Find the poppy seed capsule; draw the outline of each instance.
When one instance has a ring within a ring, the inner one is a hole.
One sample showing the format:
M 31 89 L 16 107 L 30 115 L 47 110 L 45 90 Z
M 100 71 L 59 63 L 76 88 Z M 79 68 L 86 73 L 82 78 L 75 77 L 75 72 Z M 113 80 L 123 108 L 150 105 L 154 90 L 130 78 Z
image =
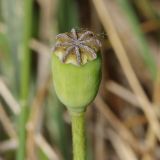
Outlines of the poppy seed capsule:
M 57 95 L 62 103 L 67 106 L 68 109 L 72 112 L 80 112 L 85 111 L 87 105 L 93 101 L 98 91 L 99 86 L 101 79 L 101 56 L 99 52 L 98 53 L 99 48 L 98 47 L 99 43 L 95 36 L 90 33 L 93 33 L 89 31 L 82 33 L 78 33 L 72 29 L 71 33 L 61 34 L 57 36 L 59 36 L 57 46 L 55 45 L 54 53 L 52 56 L 52 70 L 54 86 Z

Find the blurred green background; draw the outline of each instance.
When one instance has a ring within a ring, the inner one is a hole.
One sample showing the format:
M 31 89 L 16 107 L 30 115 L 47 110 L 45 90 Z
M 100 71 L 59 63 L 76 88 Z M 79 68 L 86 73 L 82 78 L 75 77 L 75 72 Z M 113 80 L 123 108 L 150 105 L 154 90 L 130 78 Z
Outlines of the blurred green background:
M 160 160 L 160 154 L 160 70 L 160 1 L 158 0 L 0 0 L 0 160 L 72 160 L 72 140 L 70 122 L 70 117 L 66 109 L 57 98 L 52 83 L 50 62 L 51 54 L 51 50 L 55 41 L 55 36 L 59 33 L 68 32 L 73 28 L 80 30 L 90 30 L 96 33 L 102 43 L 102 48 L 103 66 L 102 70 L 103 74 L 101 86 L 97 97 L 93 104 L 88 108 L 86 117 L 87 149 L 88 160 Z

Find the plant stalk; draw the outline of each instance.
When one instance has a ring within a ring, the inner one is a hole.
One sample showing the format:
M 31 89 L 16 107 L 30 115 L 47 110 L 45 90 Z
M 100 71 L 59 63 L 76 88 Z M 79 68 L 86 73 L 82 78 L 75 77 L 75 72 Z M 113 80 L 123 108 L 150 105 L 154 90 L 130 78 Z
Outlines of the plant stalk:
M 72 128 L 73 144 L 73 154 L 74 160 L 86 160 L 87 155 L 86 154 L 86 144 L 85 127 L 85 112 L 77 113 L 73 113 L 72 111 L 71 115 L 72 123 Z
M 16 160 L 22 160 L 26 159 L 25 151 L 26 149 L 26 123 L 29 109 L 28 106 L 29 87 L 30 71 L 30 67 L 31 57 L 29 45 L 32 33 L 32 14 L 33 0 L 24 0 L 23 3 L 24 9 L 23 18 L 24 16 L 23 26 L 22 41 L 20 45 L 21 59 L 20 84 L 20 95 L 21 107 L 21 111 L 19 117 L 19 131 L 18 135 L 19 139 L 19 143 L 16 156 Z

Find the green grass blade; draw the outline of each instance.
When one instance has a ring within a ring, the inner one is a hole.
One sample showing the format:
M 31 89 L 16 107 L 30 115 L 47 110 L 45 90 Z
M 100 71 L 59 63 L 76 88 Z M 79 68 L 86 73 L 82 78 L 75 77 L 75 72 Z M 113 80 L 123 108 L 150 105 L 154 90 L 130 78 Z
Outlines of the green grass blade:
M 72 27 L 78 27 L 79 25 L 78 10 L 78 9 L 74 0 L 59 0 L 58 3 L 59 3 L 58 6 L 59 6 L 58 9 L 58 14 L 57 12 L 58 18 L 57 16 L 58 20 L 58 28 L 59 32 L 63 32 L 70 31 Z
M 30 64 L 31 58 L 29 46 L 30 41 L 31 37 L 32 25 L 32 14 L 33 0 L 25 0 L 23 4 L 24 6 L 23 28 L 24 28 L 22 36 L 22 42 L 20 46 L 21 62 L 21 68 L 20 73 L 21 77 L 20 82 L 20 95 L 21 107 L 21 111 L 19 119 L 19 128 L 20 126 L 19 133 L 19 144 L 17 152 L 17 160 L 20 160 L 25 159 L 25 155 L 26 139 L 26 123 L 28 112 L 28 107 L 27 109 L 28 103 L 29 88 L 30 70 Z
M 134 10 L 130 4 L 128 0 L 117 0 L 117 1 L 122 9 L 128 20 L 128 22 L 129 22 L 132 29 L 132 31 L 133 31 L 138 43 L 140 51 L 141 56 L 143 57 L 144 61 L 148 67 L 149 70 L 151 74 L 153 79 L 156 79 L 157 69 L 156 63 L 153 57 L 148 44 L 146 39 L 143 33 L 143 32 L 140 27 L 140 24 L 137 17 L 136 16 Z
M 5 27 L 5 35 L 8 43 L 9 51 L 9 58 L 11 61 L 12 70 L 11 73 L 11 77 L 13 77 L 11 82 L 11 86 L 15 86 L 13 88 L 14 94 L 15 92 L 17 96 L 18 95 L 19 73 L 19 66 L 18 55 L 18 51 L 19 45 L 22 40 L 22 23 L 21 23 L 23 19 L 22 14 L 19 14 L 18 11 L 19 8 L 22 8 L 22 1 L 20 0 L 2 0 L 1 3 L 1 11 L 3 23 Z

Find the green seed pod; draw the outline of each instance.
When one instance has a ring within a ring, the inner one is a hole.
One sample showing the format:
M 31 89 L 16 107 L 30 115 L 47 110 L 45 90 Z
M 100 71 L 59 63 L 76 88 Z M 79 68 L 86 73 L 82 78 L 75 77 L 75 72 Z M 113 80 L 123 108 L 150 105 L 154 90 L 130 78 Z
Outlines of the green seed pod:
M 75 29 L 72 29 L 71 33 L 65 33 L 57 35 L 57 41 L 53 52 L 52 59 L 52 68 L 53 80 L 56 93 L 63 104 L 67 106 L 68 109 L 72 112 L 80 112 L 85 111 L 87 105 L 92 102 L 96 95 L 98 91 L 99 86 L 101 79 L 101 56 L 99 52 L 100 43 L 96 36 L 90 31 L 76 33 Z

